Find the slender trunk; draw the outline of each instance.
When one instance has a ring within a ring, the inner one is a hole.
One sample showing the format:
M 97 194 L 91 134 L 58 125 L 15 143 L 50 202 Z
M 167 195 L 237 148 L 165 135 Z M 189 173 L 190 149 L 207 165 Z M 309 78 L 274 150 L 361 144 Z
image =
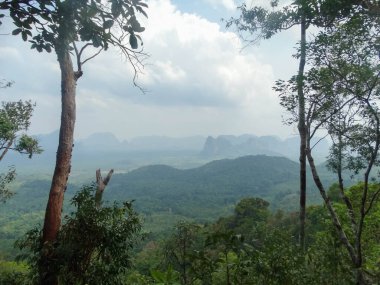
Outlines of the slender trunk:
M 13 139 L 9 141 L 3 152 L 0 157 L 0 162 L 4 157 L 6 153 L 7 153 L 9 149 L 12 145 L 13 141 Z
M 378 113 L 371 105 L 367 99 L 366 104 L 375 122 L 376 130 L 376 142 L 374 147 L 366 170 L 364 176 L 364 183 L 360 206 L 360 213 L 359 222 L 357 226 L 357 230 L 355 240 L 355 246 L 357 253 L 357 264 L 356 262 L 357 270 L 357 284 L 367 284 L 366 275 L 362 268 L 363 263 L 362 244 L 362 235 L 364 227 L 365 218 L 370 208 L 366 208 L 368 196 L 370 175 L 375 163 L 378 156 L 380 145 L 380 119 Z
M 363 269 L 360 267 L 356 269 L 356 285 L 363 285 L 372 284 L 368 282 L 364 273 Z
M 51 245 L 56 239 L 61 223 L 61 215 L 64 197 L 64 193 L 66 189 L 71 166 L 71 159 L 73 144 L 73 139 L 75 120 L 75 101 L 76 79 L 70 55 L 68 51 L 60 52 L 57 51 L 58 59 L 61 71 L 61 95 L 62 105 L 61 122 L 58 147 L 56 159 L 56 163 L 46 209 L 42 242 L 44 245 Z M 53 252 L 48 252 L 42 258 L 40 266 L 40 273 L 42 284 L 57 284 L 56 276 L 50 267 L 49 256 Z M 48 246 L 47 249 L 52 248 Z
M 304 71 L 306 60 L 306 22 L 305 17 L 306 16 L 302 15 L 301 22 L 301 33 L 300 52 L 299 71 L 298 69 L 297 87 L 299 106 L 299 116 L 298 127 L 300 138 L 300 155 L 299 159 L 300 163 L 300 215 L 299 213 L 300 221 L 300 226 L 299 241 L 301 249 L 304 250 L 305 248 L 305 228 L 306 206 L 306 149 L 307 131 L 305 119 L 305 100 L 303 86 L 304 88 Z
M 352 231 L 355 236 L 357 232 L 357 226 L 355 214 L 352 203 L 345 193 L 343 175 L 343 152 L 342 154 L 343 148 L 342 136 L 341 132 L 339 132 L 338 137 L 338 163 L 337 170 L 339 186 L 340 193 L 342 198 L 346 205 L 349 217 L 350 217 Z
M 355 267 L 357 266 L 357 262 L 358 258 L 354 248 L 350 242 L 340 222 L 339 218 L 332 205 L 331 201 L 328 197 L 318 173 L 315 165 L 314 160 L 309 149 L 307 155 L 312 174 L 315 183 L 321 195 L 328 210 L 333 223 L 337 232 L 342 243 L 346 248 L 350 256 L 351 260 Z

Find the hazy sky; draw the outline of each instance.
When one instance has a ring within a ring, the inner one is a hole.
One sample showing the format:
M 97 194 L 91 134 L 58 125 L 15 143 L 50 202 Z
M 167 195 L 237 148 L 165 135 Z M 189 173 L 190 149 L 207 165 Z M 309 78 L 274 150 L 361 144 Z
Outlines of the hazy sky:
M 279 107 L 277 96 L 272 90 L 274 80 L 281 78 L 286 79 L 296 73 L 297 65 L 292 56 L 297 39 L 297 30 L 287 32 L 257 46 L 244 48 L 245 44 L 231 31 L 226 31 L 220 19 L 236 15 L 237 1 L 231 0 L 149 0 L 148 19 L 143 21 L 147 29 L 142 35 L 145 50 L 150 56 L 145 62 L 143 73 L 139 75 L 138 82 L 148 92 L 144 94 L 132 84 L 133 73 L 129 64 L 116 50 L 110 50 L 102 54 L 84 66 L 84 75 L 77 83 L 77 109 L 76 138 L 83 138 L 95 132 L 112 132 L 121 139 L 147 135 L 188 136 L 197 135 L 241 134 L 246 133 L 260 135 L 276 135 L 284 137 L 296 134 L 295 128 L 285 127 L 282 123 L 283 110 Z M 16 36 L 0 35 L 0 77 L 15 81 L 14 87 L 0 90 L 1 100 L 32 99 L 37 105 L 32 122 L 31 134 L 48 133 L 58 129 L 60 117 L 60 74 L 55 54 L 38 53 Z M 0 34 L 10 33 L 12 27 L 5 23 L 0 29 Z

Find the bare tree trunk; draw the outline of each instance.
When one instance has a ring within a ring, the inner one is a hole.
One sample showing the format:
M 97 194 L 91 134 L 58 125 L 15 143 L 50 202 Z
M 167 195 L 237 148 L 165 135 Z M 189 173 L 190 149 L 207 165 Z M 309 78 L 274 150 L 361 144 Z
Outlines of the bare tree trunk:
M 97 189 L 95 195 L 95 199 L 96 207 L 99 208 L 100 208 L 102 199 L 103 191 L 104 193 L 105 188 L 110 180 L 112 175 L 114 171 L 113 169 L 110 170 L 105 179 L 102 178 L 100 169 L 99 169 L 97 170 L 96 171 L 96 177 Z
M 58 147 L 56 159 L 56 163 L 49 195 L 49 199 L 47 204 L 44 223 L 42 242 L 44 246 L 53 243 L 57 236 L 61 223 L 61 215 L 64 197 L 71 166 L 71 159 L 73 144 L 73 140 L 76 111 L 75 97 L 76 89 L 76 78 L 69 52 L 66 51 L 61 53 L 57 52 L 61 73 L 61 94 L 62 106 L 61 121 Z M 49 267 L 49 256 L 53 252 L 48 252 L 42 258 L 40 266 L 40 275 L 42 284 L 58 284 L 57 278 Z
M 304 71 L 306 60 L 306 20 L 304 15 L 302 15 L 301 22 L 301 39 L 300 46 L 301 50 L 297 82 L 297 87 L 299 106 L 299 116 L 298 127 L 300 138 L 300 155 L 299 159 L 300 163 L 300 214 L 299 212 L 300 222 L 299 242 L 302 250 L 305 250 L 305 229 L 306 207 L 306 151 L 307 131 L 305 119 L 305 100 L 303 86 L 304 88 Z

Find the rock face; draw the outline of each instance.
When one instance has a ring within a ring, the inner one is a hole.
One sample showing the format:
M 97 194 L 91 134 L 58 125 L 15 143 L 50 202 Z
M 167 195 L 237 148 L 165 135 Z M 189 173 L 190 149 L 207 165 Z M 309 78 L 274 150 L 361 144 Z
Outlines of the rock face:
M 298 160 L 299 150 L 299 141 L 298 137 L 294 137 L 283 140 L 274 136 L 266 136 L 258 137 L 253 135 L 229 136 L 219 136 L 215 138 L 210 136 L 206 140 L 200 155 L 205 158 L 232 158 L 240 156 L 251 155 L 283 156 L 294 160 Z M 315 150 L 315 157 L 323 162 L 328 153 L 328 142 L 322 141 Z
M 231 142 L 230 142 L 225 138 L 220 136 L 216 138 L 214 138 L 210 136 L 208 136 L 205 142 L 204 147 L 201 153 L 201 155 L 207 157 L 211 157 L 230 152 L 233 148 L 233 146 Z

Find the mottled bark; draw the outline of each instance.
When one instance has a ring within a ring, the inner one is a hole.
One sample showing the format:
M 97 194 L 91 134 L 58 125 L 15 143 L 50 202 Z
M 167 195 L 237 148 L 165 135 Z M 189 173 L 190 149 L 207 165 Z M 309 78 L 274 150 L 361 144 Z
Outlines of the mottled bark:
M 62 104 L 61 123 L 59 137 L 59 142 L 56 159 L 56 163 L 49 195 L 49 198 L 46 210 L 43 234 L 43 242 L 50 242 L 55 240 L 61 223 L 61 215 L 64 193 L 66 188 L 71 166 L 71 158 L 73 145 L 74 125 L 75 125 L 76 109 L 75 99 L 76 85 L 75 75 L 69 53 L 67 51 L 62 55 L 57 55 L 61 70 L 61 88 Z
M 298 74 L 297 81 L 297 89 L 299 105 L 299 109 L 298 128 L 300 139 L 300 154 L 299 158 L 300 166 L 300 211 L 299 215 L 300 221 L 300 227 L 299 240 L 300 246 L 304 251 L 305 247 L 305 229 L 306 207 L 306 151 L 307 131 L 305 117 L 305 109 L 304 82 L 304 72 L 306 60 L 306 22 L 305 17 L 303 14 L 301 17 L 301 28 L 300 57 Z
M 45 214 L 42 242 L 47 249 L 52 249 L 49 245 L 55 241 L 61 225 L 61 217 L 64 195 L 66 189 L 71 167 L 71 160 L 73 144 L 74 129 L 76 113 L 75 95 L 76 91 L 76 78 L 69 52 L 67 51 L 61 53 L 57 51 L 59 65 L 61 70 L 61 94 L 62 108 L 58 150 L 57 149 L 56 163 Z M 45 256 L 42 256 L 40 267 L 40 277 L 42 284 L 58 284 L 57 278 L 50 268 L 51 251 L 47 250 Z

